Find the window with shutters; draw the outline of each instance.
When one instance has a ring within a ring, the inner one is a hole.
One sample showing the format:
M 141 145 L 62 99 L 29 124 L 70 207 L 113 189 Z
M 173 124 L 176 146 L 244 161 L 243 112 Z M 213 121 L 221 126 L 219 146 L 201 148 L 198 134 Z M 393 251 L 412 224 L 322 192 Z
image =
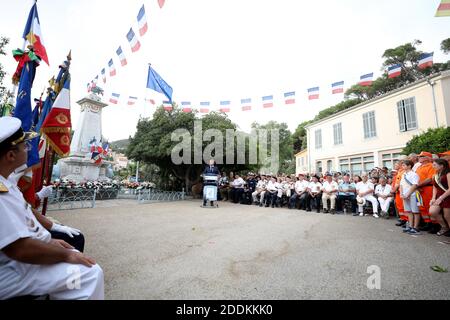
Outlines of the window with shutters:
M 415 130 L 418 128 L 417 119 L 415 100 L 415 98 L 413 97 L 403 100 L 399 101 L 397 104 L 399 121 L 400 131 L 405 132 Z
M 334 136 L 334 145 L 339 145 L 343 144 L 342 131 L 342 123 L 338 123 L 333 126 Z
M 363 114 L 364 135 L 364 138 L 367 139 L 372 138 L 377 136 L 376 127 L 375 115 L 375 111 L 373 111 Z
M 322 147 L 322 130 L 320 129 L 315 131 L 315 148 L 317 149 L 321 149 Z

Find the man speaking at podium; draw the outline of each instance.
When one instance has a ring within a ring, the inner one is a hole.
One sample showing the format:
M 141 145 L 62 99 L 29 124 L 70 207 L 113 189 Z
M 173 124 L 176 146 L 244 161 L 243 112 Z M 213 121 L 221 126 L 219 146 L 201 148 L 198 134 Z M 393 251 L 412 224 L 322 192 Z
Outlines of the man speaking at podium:
M 220 175 L 220 172 L 218 168 L 214 159 L 209 160 L 209 164 L 205 169 L 203 173 L 203 177 L 207 176 L 208 175 L 216 175 L 216 176 Z M 206 205 L 207 200 L 204 197 L 203 202 L 203 206 L 207 206 Z M 211 206 L 213 205 L 211 201 Z

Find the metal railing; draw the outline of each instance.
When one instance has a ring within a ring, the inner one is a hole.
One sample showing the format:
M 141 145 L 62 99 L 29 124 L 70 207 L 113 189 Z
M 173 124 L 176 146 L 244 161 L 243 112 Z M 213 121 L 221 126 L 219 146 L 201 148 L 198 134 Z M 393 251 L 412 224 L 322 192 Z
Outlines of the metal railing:
M 74 188 L 72 189 L 60 189 L 54 190 L 52 195 L 48 198 L 48 211 L 72 210 L 94 208 L 97 201 L 112 200 L 135 200 L 140 204 L 152 202 L 164 202 L 181 201 L 186 199 L 186 194 L 184 190 L 180 192 L 174 191 L 164 191 L 152 189 L 143 189 L 139 190 L 135 189 L 103 189 L 99 190 L 93 189 L 88 189 Z
M 139 203 L 153 202 L 157 202 L 182 201 L 186 199 L 186 195 L 184 191 L 184 188 L 182 192 L 170 191 L 163 191 L 151 189 L 147 189 L 149 190 L 141 190 L 138 194 L 138 199 Z
M 96 190 L 92 189 L 59 189 L 55 190 L 48 200 L 48 211 L 53 211 L 70 210 L 81 209 L 94 208 L 96 200 Z

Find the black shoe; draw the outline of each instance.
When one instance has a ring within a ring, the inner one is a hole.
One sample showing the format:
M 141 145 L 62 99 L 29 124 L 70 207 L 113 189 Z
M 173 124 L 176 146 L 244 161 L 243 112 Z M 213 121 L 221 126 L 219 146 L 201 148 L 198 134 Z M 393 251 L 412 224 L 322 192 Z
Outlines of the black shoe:
M 308 212 L 309 212 L 313 211 L 310 209 L 305 210 Z
M 442 228 L 441 225 L 437 224 L 433 224 L 431 229 L 427 232 L 430 234 L 437 234 L 441 229 Z
M 432 224 L 430 223 L 426 223 L 426 224 L 418 229 L 421 231 L 430 231 L 432 228 Z
M 335 215 L 336 211 L 333 209 L 329 212 L 333 215 Z
M 330 213 L 329 212 L 327 209 L 323 209 L 323 213 L 326 214 Z
M 403 227 L 406 223 L 406 221 L 402 221 L 404 220 L 401 221 L 396 224 L 396 226 L 401 227 Z
M 275 208 L 275 205 L 273 203 L 271 207 L 274 208 Z

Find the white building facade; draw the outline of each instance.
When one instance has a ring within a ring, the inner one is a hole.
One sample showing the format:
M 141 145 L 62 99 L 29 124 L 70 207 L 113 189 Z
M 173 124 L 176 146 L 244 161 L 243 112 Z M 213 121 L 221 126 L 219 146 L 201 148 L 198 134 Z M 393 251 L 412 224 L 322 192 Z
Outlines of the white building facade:
M 422 80 L 377 98 L 368 101 L 336 114 L 306 126 L 308 137 L 308 171 L 317 173 L 332 172 L 351 172 L 357 174 L 365 171 L 369 171 L 375 167 L 385 167 L 392 168 L 406 144 L 415 136 L 424 132 L 431 128 L 448 127 L 450 122 L 450 72 L 447 71 Z

